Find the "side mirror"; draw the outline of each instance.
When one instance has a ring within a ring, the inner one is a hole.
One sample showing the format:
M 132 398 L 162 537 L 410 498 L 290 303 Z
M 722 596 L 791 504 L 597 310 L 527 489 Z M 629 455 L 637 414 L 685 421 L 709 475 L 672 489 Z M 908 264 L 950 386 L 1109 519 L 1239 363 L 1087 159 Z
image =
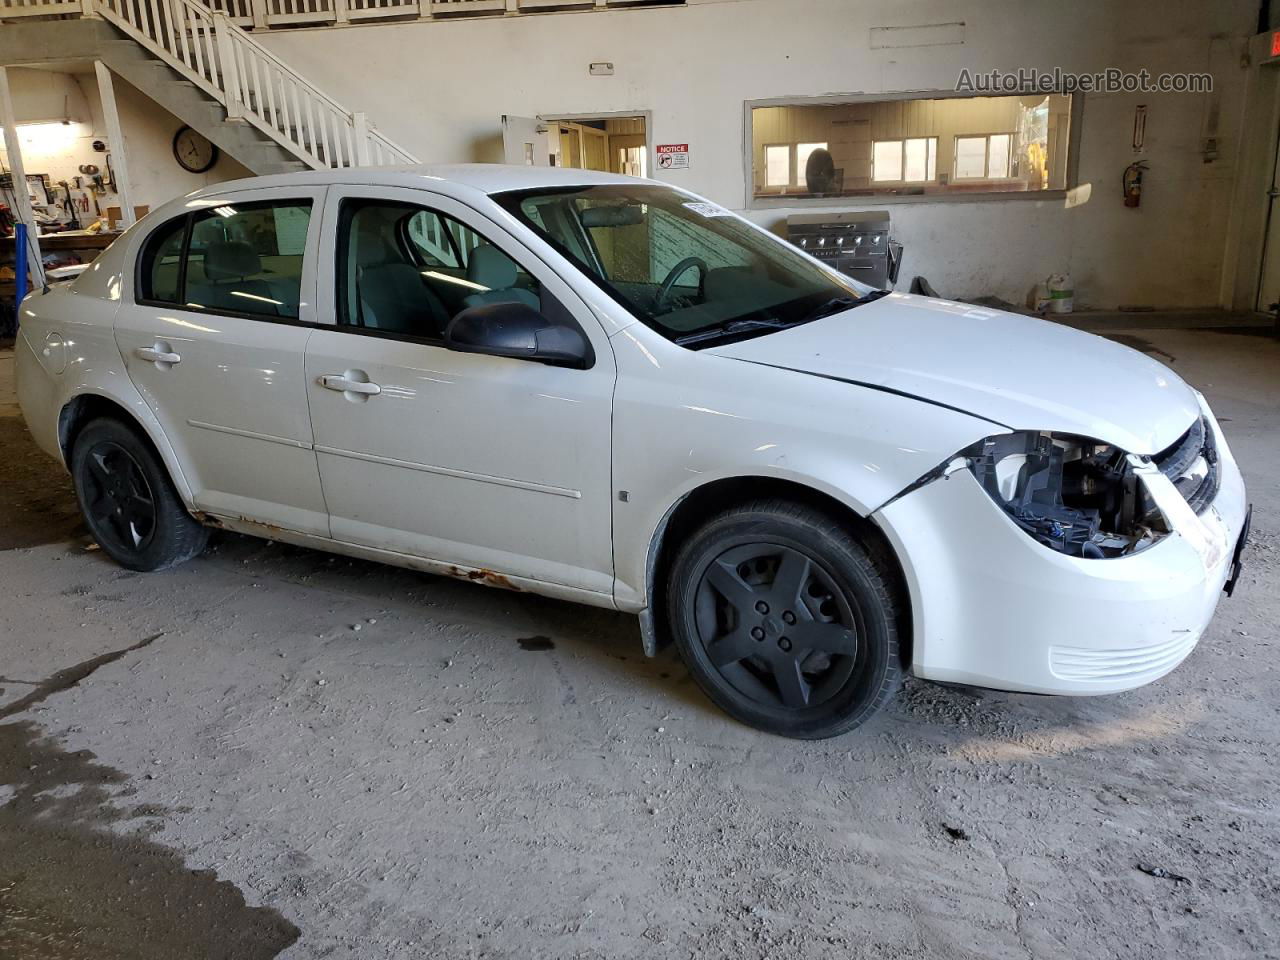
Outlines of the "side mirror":
M 552 365 L 583 369 L 589 367 L 593 356 L 589 342 L 576 326 L 552 322 L 530 306 L 519 302 L 497 302 L 470 307 L 457 314 L 450 322 L 444 334 L 445 345 L 454 351 L 537 361 Z

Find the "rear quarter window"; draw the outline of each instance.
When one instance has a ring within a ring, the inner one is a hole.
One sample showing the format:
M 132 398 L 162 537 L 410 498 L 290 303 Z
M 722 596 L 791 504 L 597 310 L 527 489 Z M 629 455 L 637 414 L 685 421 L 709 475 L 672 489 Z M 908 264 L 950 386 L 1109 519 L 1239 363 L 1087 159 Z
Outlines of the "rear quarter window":
M 146 301 L 166 303 L 180 303 L 182 254 L 188 217 L 184 216 L 165 224 L 153 232 L 146 242 L 140 264 L 138 298 Z

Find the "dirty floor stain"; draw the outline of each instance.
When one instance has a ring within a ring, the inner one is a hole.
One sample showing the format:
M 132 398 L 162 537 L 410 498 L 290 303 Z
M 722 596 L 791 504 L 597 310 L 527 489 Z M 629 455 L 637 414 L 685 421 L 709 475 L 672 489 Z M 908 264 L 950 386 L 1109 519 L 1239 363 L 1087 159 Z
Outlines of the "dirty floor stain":
M 186 957 L 256 960 L 274 957 L 298 939 L 299 929 L 272 909 L 248 907 L 239 889 L 210 872 L 188 869 L 180 854 L 149 839 L 159 809 L 153 806 L 130 811 L 116 804 L 129 796 L 128 775 L 98 762 L 90 751 L 67 752 L 28 721 L 0 724 L 0 797 L 10 797 L 0 808 L 0 957 L 39 960 L 163 960 Z
M 517 641 L 521 649 L 527 651 L 546 651 L 554 649 L 555 645 L 553 641 L 548 637 L 539 635 L 523 638 L 519 638 Z

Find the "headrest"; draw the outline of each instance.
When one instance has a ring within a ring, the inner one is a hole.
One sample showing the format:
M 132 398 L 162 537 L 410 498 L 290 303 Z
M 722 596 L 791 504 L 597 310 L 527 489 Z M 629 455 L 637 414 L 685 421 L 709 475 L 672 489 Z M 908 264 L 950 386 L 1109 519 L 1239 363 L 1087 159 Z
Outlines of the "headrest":
M 207 279 L 214 281 L 240 279 L 261 273 L 260 259 L 250 244 L 242 241 L 217 241 L 210 244 L 205 251 L 204 272 Z
M 466 278 L 473 283 L 479 284 L 491 290 L 505 290 L 514 286 L 517 280 L 517 268 L 514 262 L 494 246 L 487 244 L 483 244 L 472 250 Z
M 359 234 L 356 238 L 356 261 L 358 266 L 365 268 L 377 265 L 383 265 L 395 260 L 390 246 L 380 234 L 370 232 Z

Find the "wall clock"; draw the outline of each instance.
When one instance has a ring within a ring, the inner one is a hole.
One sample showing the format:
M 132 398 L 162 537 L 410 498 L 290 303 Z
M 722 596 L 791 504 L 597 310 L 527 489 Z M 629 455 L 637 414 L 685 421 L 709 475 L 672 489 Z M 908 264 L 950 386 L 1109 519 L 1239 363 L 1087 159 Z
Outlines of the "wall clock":
M 202 135 L 188 126 L 183 126 L 176 133 L 173 140 L 173 153 L 180 166 L 192 173 L 204 173 L 214 166 L 219 156 L 218 148 Z

